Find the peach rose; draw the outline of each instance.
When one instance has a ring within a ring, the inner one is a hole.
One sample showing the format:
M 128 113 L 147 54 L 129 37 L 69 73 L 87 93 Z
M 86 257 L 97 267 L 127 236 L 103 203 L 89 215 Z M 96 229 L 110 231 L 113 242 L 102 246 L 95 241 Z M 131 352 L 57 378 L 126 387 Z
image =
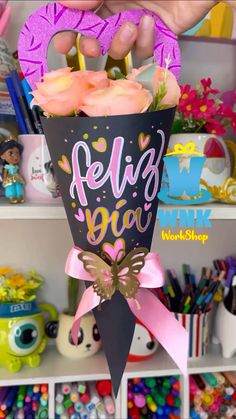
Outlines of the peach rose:
M 165 84 L 166 89 L 166 93 L 160 101 L 159 106 L 174 106 L 178 104 L 181 92 L 180 93 L 180 88 L 175 77 L 172 72 L 155 64 L 149 64 L 138 69 L 134 69 L 128 76 L 128 80 L 135 80 L 142 84 L 145 88 L 150 90 L 154 96 L 158 93 L 160 88 Z
M 144 89 L 140 83 L 123 79 L 125 80 L 110 80 L 109 86 L 89 93 L 84 96 L 83 102 L 81 108 L 82 111 L 89 116 L 104 116 L 119 115 L 141 113 L 147 111 L 153 100 L 152 94 L 148 90 Z
M 67 67 L 59 70 L 53 71 L 44 75 L 43 82 L 37 83 L 37 90 L 33 91 L 32 94 L 34 98 L 31 105 L 39 105 L 48 115 L 64 116 L 79 112 L 83 97 L 87 92 L 92 91 L 97 88 L 103 88 L 108 86 L 109 82 L 106 71 L 95 72 L 89 71 L 84 71 L 72 72 L 71 68 Z

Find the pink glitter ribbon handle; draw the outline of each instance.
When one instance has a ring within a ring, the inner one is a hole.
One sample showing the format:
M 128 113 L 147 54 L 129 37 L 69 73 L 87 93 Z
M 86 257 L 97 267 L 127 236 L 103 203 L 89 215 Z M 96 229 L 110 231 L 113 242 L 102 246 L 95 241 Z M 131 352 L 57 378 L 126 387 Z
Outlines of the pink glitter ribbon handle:
M 151 12 L 146 10 L 125 10 L 104 20 L 91 11 L 83 11 L 66 8 L 56 3 L 50 3 L 35 11 L 26 21 L 20 33 L 18 45 L 18 54 L 22 72 L 33 90 L 36 87 L 35 84 L 42 79 L 43 75 L 49 71 L 47 62 L 48 48 L 51 40 L 56 33 L 63 31 L 68 30 L 80 33 L 85 36 L 98 39 L 101 46 L 101 51 L 103 55 L 107 53 L 110 47 L 112 39 L 119 28 L 125 21 L 130 21 L 137 25 L 145 14 L 151 15 L 154 19 L 155 25 L 154 60 L 161 66 L 165 66 L 165 60 L 167 57 L 171 61 L 169 68 L 175 75 L 178 80 L 181 67 L 181 56 L 177 38 L 158 16 Z
M 148 288 L 157 288 L 163 286 L 164 282 L 164 275 L 160 264 L 158 255 L 154 253 L 149 253 L 145 259 L 145 265 L 138 277 L 140 284 L 140 288 L 135 299 L 128 299 L 127 301 L 130 308 L 133 313 L 151 332 L 166 350 L 181 370 L 183 374 L 187 375 L 188 343 L 188 333 L 176 319 L 172 313 L 162 304 Z M 99 305 L 100 299 L 94 291 L 92 285 L 85 290 L 77 311 L 72 329 L 72 337 L 76 345 L 81 317 Z M 83 251 L 79 248 L 73 247 L 68 256 L 65 270 L 68 275 L 80 280 L 93 282 L 94 280 L 85 270 L 83 264 L 78 257 L 79 253 Z

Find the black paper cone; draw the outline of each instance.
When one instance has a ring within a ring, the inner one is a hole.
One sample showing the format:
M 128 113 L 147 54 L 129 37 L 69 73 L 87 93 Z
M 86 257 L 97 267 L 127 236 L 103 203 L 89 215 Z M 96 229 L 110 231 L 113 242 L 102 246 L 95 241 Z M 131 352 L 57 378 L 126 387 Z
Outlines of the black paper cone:
M 100 255 L 108 247 L 115 253 L 122 244 L 127 254 L 136 247 L 146 247 L 150 250 L 157 211 L 158 201 L 157 195 L 160 187 L 163 168 L 163 156 L 166 152 L 175 111 L 175 107 L 164 111 L 123 116 L 90 118 L 86 117 L 73 117 L 43 118 L 42 122 L 52 160 L 59 184 L 71 231 L 75 245 L 83 249 Z M 114 392 L 117 394 L 122 376 L 126 363 L 134 331 L 135 319 L 122 295 L 117 292 L 110 301 L 103 303 L 101 311 L 94 309 L 95 316 L 101 336 L 105 353 L 108 361 Z

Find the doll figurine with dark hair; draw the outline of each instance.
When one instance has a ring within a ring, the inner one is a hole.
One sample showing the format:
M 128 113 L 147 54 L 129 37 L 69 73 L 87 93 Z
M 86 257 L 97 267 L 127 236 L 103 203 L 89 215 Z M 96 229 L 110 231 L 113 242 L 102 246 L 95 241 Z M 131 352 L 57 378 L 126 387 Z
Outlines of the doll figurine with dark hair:
M 21 159 L 21 155 L 23 150 L 23 146 L 13 139 L 8 139 L 0 143 L 0 157 L 3 165 L 2 180 L 2 185 L 5 191 L 5 197 L 9 199 L 12 204 L 20 203 L 24 203 L 24 181 L 23 177 L 19 173 L 19 164 Z

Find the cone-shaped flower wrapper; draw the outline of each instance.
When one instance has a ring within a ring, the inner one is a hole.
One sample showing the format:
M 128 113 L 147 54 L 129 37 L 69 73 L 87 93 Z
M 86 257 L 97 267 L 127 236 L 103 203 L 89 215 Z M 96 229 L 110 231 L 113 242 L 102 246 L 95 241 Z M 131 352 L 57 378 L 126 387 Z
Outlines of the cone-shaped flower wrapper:
M 166 152 L 175 109 L 171 108 L 163 111 L 111 117 L 65 117 L 43 118 L 42 122 L 53 163 L 55 169 L 75 246 L 68 256 L 66 271 L 69 275 L 85 281 L 86 287 L 76 314 L 72 334 L 73 339 L 76 340 L 81 316 L 93 308 L 110 369 L 114 392 L 117 395 L 132 340 L 136 316 L 150 330 L 174 359 L 184 373 L 187 369 L 187 344 L 188 338 L 186 332 L 148 288 L 156 288 L 163 285 L 163 275 L 157 255 L 147 252 L 150 250 L 158 205 L 157 194 L 159 190 L 163 167 L 163 156 Z M 180 66 L 180 54 L 177 38 L 155 14 L 146 10 L 127 10 L 103 20 L 94 13 L 68 9 L 54 3 L 49 3 L 30 16 L 20 34 L 18 50 L 22 70 L 30 85 L 34 90 L 36 84 L 48 70 L 47 63 L 47 51 L 50 40 L 58 31 L 73 30 L 85 35 L 99 40 L 103 54 L 108 51 L 113 37 L 120 26 L 127 20 L 137 25 L 144 14 L 151 14 L 155 22 L 155 38 L 154 59 L 163 67 L 167 57 L 170 64 L 169 69 L 178 77 Z M 102 301 L 101 309 L 97 308 Z
M 157 211 L 158 199 L 157 199 L 163 167 L 163 156 L 167 149 L 171 126 L 174 118 L 175 108 L 162 111 L 124 116 L 92 118 L 84 117 L 80 118 L 66 117 L 42 119 L 43 126 L 54 167 L 58 180 L 71 231 L 75 245 L 83 249 L 100 255 L 109 248 L 114 252 L 124 246 L 126 255 L 136 247 L 146 247 L 150 250 Z M 118 391 L 119 385 L 127 359 L 134 331 L 135 319 L 126 301 L 118 291 L 110 301 L 103 304 L 101 310 L 95 309 L 94 312 L 102 339 L 103 345 L 108 361 L 115 393 Z

